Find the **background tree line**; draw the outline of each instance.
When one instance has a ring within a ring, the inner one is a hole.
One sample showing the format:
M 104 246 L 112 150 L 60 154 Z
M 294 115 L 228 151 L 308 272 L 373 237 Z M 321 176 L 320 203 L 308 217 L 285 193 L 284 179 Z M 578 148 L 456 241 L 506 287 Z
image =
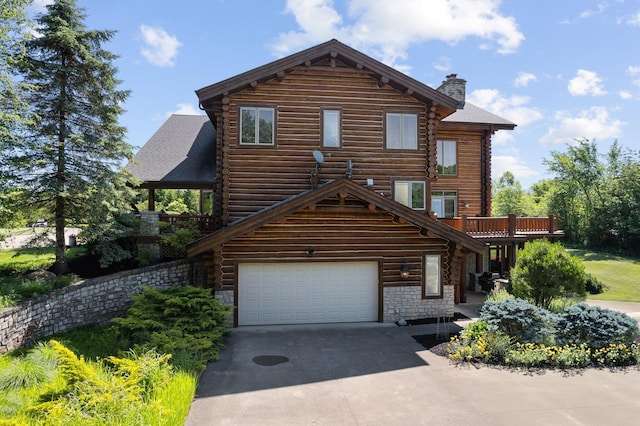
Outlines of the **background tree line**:
M 528 191 L 524 191 L 510 172 L 505 172 L 493 185 L 492 216 L 501 216 L 511 213 L 528 216 L 545 216 L 553 213 L 558 216 L 559 227 L 565 231 L 565 242 L 581 245 L 589 248 L 610 250 L 632 255 L 640 255 L 640 152 L 629 150 L 615 142 L 606 154 L 599 153 L 595 142 L 583 139 L 567 147 L 566 152 L 555 151 L 544 162 L 553 177 L 536 183 Z

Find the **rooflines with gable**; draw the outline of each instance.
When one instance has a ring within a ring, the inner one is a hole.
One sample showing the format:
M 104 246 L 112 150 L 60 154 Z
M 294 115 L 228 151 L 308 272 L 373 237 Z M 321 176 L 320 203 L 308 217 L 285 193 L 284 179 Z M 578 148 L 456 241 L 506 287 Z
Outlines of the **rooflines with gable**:
M 216 99 L 231 93 L 241 91 L 273 78 L 282 79 L 290 69 L 302 65 L 310 65 L 324 59 L 335 59 L 359 69 L 367 69 L 373 71 L 378 77 L 380 84 L 387 84 L 426 103 L 434 102 L 442 107 L 449 114 L 456 110 L 458 102 L 454 99 L 412 78 L 401 72 L 378 61 L 334 39 L 333 39 L 329 41 L 264 65 L 222 81 L 202 88 L 196 91 L 201 107 L 206 110 L 209 103 Z
M 190 188 L 211 188 L 215 179 L 215 147 L 216 131 L 206 115 L 182 115 L 172 114 L 136 154 L 133 159 L 126 167 L 131 173 L 143 182 L 142 187 L 183 189 Z
M 427 230 L 444 239 L 458 243 L 464 248 L 479 253 L 484 250 L 485 244 L 447 225 L 441 223 L 436 219 L 426 215 L 380 195 L 374 191 L 359 185 L 346 178 L 342 178 L 322 185 L 318 188 L 301 193 L 234 222 L 225 228 L 202 238 L 188 245 L 187 250 L 188 256 L 195 256 L 203 253 L 219 245 L 244 235 L 270 223 L 274 222 L 299 211 L 313 204 L 338 194 L 347 194 L 369 203 L 416 226 Z

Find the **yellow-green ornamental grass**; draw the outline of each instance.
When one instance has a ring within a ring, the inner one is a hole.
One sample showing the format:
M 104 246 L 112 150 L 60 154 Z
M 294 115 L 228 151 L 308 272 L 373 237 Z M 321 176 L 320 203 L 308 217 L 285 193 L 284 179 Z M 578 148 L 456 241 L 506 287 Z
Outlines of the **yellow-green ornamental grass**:
M 23 356 L 3 357 L 0 366 L 0 418 L 8 419 L 0 424 L 97 425 L 183 425 L 197 385 L 196 375 L 173 368 L 168 362 L 171 356 L 158 354 L 152 350 L 139 355 L 132 351 L 121 357 L 111 356 L 99 361 L 89 361 L 79 357 L 59 342 L 53 340 L 32 349 Z

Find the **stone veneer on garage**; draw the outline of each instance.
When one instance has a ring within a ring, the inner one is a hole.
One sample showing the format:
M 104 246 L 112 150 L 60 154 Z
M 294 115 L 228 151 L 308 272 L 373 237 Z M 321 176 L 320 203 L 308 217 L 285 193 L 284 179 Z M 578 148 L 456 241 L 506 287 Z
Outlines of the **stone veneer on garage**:
M 133 294 L 140 294 L 144 286 L 163 289 L 178 285 L 199 285 L 205 282 L 206 274 L 200 261 L 179 260 L 138 269 L 126 271 L 99 278 L 87 280 L 26 301 L 17 307 L 8 308 L 0 312 L 0 353 L 26 345 L 38 339 L 55 333 L 62 332 L 87 324 L 105 324 L 115 317 L 123 315 L 131 302 Z
M 443 286 L 443 297 L 435 299 L 422 299 L 422 287 L 417 286 L 387 287 L 384 288 L 384 301 L 383 312 L 384 322 L 395 322 L 401 319 L 408 320 L 426 318 L 435 318 L 439 316 L 453 316 L 455 308 L 454 301 L 454 285 Z
M 414 286 L 404 286 L 402 287 L 384 287 L 383 322 L 395 322 L 401 319 L 410 320 L 410 319 L 433 318 L 440 316 L 453 316 L 455 308 L 454 303 L 454 286 L 443 286 L 443 298 L 433 299 L 422 299 L 422 287 Z M 215 296 L 221 303 L 229 305 L 234 305 L 234 295 L 233 291 L 228 290 L 226 291 L 216 291 Z M 232 316 L 229 323 L 233 323 Z

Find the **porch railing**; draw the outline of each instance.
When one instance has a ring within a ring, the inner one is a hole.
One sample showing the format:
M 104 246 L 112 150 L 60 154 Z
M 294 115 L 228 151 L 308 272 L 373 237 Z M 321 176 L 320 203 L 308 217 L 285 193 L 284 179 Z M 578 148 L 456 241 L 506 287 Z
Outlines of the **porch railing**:
M 212 233 L 215 229 L 213 217 L 210 215 L 193 215 L 183 214 L 179 215 L 165 214 L 160 214 L 158 219 L 162 222 L 168 223 L 171 225 L 181 222 L 185 222 L 190 221 L 196 223 L 197 228 L 200 234 Z
M 505 237 L 523 235 L 521 236 L 548 235 L 553 235 L 558 233 L 557 222 L 557 217 L 553 215 L 546 217 L 518 217 L 515 215 L 511 215 L 504 217 L 468 217 L 464 215 L 460 217 L 437 219 L 440 221 L 458 230 L 473 236 L 482 237 Z

